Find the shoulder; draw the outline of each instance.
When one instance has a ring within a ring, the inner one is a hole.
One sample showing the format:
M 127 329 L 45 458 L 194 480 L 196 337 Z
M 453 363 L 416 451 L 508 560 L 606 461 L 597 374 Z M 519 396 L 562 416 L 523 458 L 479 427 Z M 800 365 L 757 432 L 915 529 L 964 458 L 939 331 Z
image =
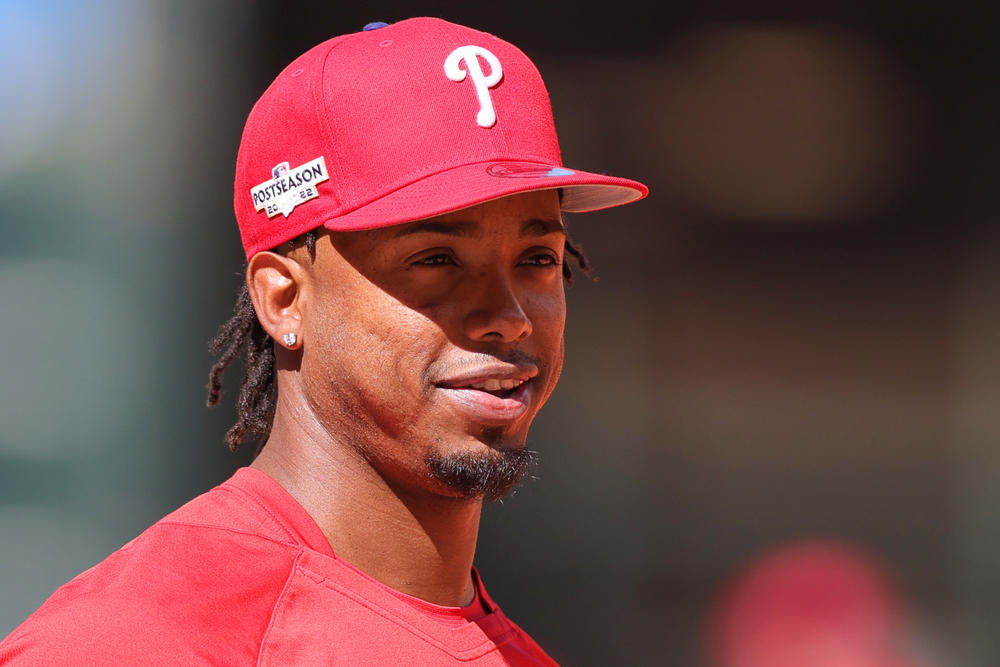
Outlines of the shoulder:
M 161 520 L 95 566 L 58 589 L 33 615 L 0 644 L 0 664 L 134 664 L 187 663 L 238 664 L 253 662 L 276 601 L 302 547 L 275 525 L 267 512 L 237 490 L 223 485 L 196 499 Z

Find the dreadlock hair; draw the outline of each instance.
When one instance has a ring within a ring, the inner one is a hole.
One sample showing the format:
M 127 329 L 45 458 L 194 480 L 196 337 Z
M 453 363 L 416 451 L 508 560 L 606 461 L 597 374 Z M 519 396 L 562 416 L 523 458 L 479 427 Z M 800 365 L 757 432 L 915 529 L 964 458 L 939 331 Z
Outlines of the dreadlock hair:
M 241 351 L 246 350 L 242 376 L 237 396 L 237 420 L 226 432 L 224 440 L 232 452 L 236 452 L 242 442 L 250 438 L 258 440 L 255 455 L 260 452 L 269 435 L 273 421 L 277 397 L 274 348 L 272 340 L 261 325 L 256 315 L 245 281 L 238 294 L 232 314 L 208 344 L 209 352 L 218 357 L 209 372 L 207 407 L 214 407 L 220 403 L 222 396 L 222 377 Z M 592 276 L 591 265 L 581 249 L 567 237 L 564 250 L 566 257 L 571 259 L 585 275 Z M 289 249 L 305 245 L 314 260 L 318 231 L 313 229 L 283 245 Z M 567 286 L 573 285 L 573 274 L 568 261 L 562 263 L 562 273 Z

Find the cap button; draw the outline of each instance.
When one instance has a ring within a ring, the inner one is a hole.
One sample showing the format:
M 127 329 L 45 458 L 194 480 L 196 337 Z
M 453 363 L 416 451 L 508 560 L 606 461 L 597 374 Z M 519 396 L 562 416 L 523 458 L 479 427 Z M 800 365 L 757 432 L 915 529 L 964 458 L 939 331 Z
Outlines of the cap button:
M 388 26 L 388 23 L 382 22 L 372 22 L 367 24 L 363 27 L 363 31 L 369 31 L 374 30 Z

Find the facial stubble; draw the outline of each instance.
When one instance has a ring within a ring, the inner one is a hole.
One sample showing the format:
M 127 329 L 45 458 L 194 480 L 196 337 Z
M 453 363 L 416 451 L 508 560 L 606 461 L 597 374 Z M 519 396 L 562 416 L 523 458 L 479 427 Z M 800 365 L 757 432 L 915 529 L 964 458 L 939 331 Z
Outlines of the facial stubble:
M 486 501 L 494 501 L 502 498 L 512 491 L 530 473 L 537 463 L 537 453 L 522 447 L 503 449 L 489 445 L 484 451 L 442 453 L 434 449 L 428 453 L 425 462 L 432 476 L 463 498 L 483 497 Z M 487 444 L 501 439 L 501 430 L 487 429 L 482 433 Z

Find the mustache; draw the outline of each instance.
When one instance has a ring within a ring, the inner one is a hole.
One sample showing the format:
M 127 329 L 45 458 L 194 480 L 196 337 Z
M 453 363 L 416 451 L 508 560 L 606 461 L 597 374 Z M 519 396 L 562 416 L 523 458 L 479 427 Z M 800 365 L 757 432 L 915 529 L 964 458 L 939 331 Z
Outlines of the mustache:
M 546 367 L 539 357 L 517 349 L 492 352 L 465 352 L 458 356 L 434 361 L 427 370 L 428 377 L 441 377 L 459 374 L 480 368 L 494 366 L 498 363 L 520 367 L 531 367 L 542 368 Z

